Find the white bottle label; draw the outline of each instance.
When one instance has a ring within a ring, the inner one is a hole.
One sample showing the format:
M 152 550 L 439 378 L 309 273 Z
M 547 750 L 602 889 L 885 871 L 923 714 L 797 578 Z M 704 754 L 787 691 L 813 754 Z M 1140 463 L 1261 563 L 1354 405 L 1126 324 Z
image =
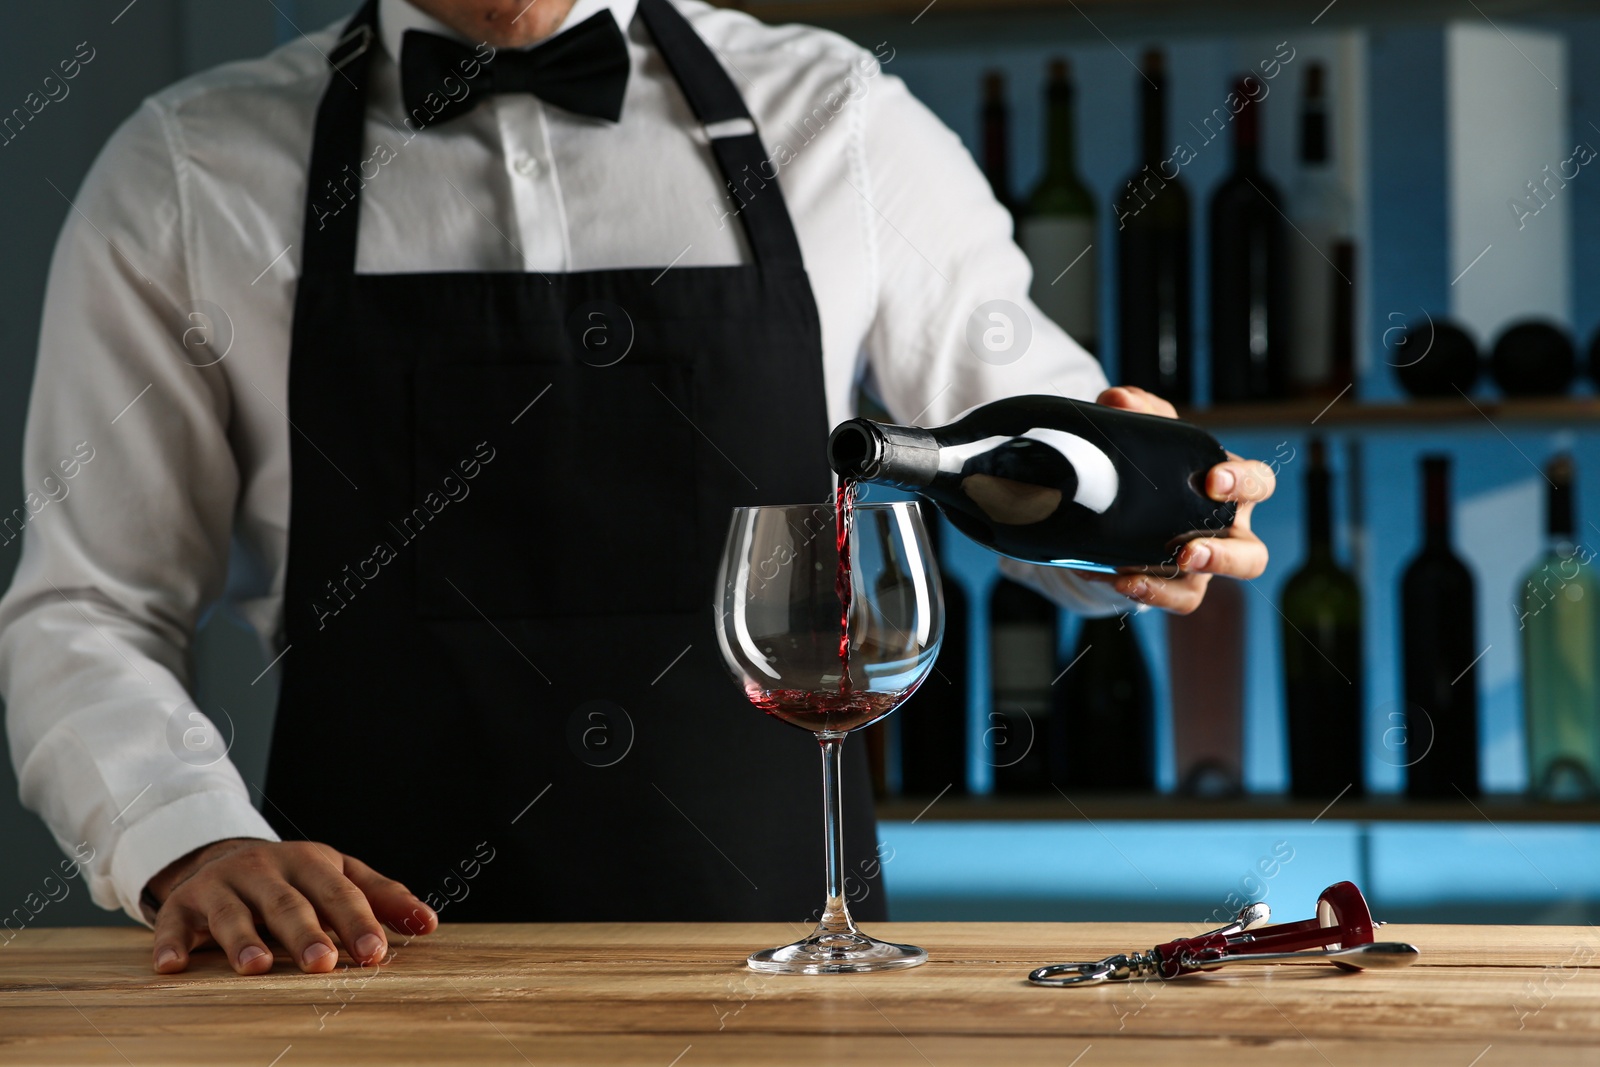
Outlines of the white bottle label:
M 1040 216 L 1023 219 L 1020 229 L 1020 242 L 1032 264 L 1034 274 L 1029 296 L 1038 307 L 1084 347 L 1094 352 L 1097 346 L 1098 278 L 1094 220 L 1082 217 Z

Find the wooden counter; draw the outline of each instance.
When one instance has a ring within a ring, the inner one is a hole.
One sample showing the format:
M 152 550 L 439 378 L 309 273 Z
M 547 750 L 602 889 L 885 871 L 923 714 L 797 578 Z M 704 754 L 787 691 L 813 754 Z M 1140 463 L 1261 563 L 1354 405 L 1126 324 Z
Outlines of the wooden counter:
M 781 925 L 448 925 L 433 936 L 395 945 L 389 964 L 314 977 L 291 970 L 282 958 L 269 976 L 237 978 L 215 952 L 202 953 L 189 973 L 161 978 L 150 971 L 149 932 L 131 928 L 26 930 L 0 949 L 0 1064 L 247 1064 L 253 1067 L 296 1067 L 303 1064 L 633 1064 L 674 1067 L 714 1064 L 1045 1064 L 1280 1065 L 1288 1063 L 1489 1066 L 1509 1064 L 1600 1064 L 1600 931 L 1590 927 L 1388 926 L 1381 936 L 1419 945 L 1422 961 L 1407 971 L 1351 975 L 1324 965 L 1236 968 L 1165 983 L 1121 983 L 1074 989 L 1035 988 L 1023 980 L 1032 965 L 1125 952 L 1200 929 L 1192 924 L 879 924 L 872 933 L 925 946 L 932 962 L 914 970 L 860 976 L 762 977 L 743 969 L 743 955 L 801 932 Z

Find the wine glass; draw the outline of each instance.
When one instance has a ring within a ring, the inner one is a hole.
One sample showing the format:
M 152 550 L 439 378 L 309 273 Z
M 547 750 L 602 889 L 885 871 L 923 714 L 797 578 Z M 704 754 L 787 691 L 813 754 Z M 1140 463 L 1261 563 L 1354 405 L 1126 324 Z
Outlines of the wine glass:
M 826 845 L 826 903 L 816 931 L 799 942 L 751 954 L 748 967 L 768 973 L 849 973 L 915 966 L 927 960 L 923 949 L 879 941 L 861 932 L 851 918 L 841 888 L 843 860 L 840 755 L 845 735 L 882 719 L 916 690 L 933 666 L 943 631 L 943 608 L 937 570 L 915 501 L 855 504 L 845 492 L 837 504 L 734 508 L 719 573 L 717 639 L 725 662 L 753 705 L 775 718 L 814 733 L 821 744 Z

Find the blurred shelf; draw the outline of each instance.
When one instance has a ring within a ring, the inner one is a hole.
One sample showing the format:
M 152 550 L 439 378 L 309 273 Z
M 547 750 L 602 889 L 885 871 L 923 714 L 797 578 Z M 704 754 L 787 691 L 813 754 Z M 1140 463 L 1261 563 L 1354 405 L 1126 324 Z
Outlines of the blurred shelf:
M 1332 427 L 1364 427 L 1403 429 L 1416 426 L 1494 429 L 1501 425 L 1559 426 L 1566 424 L 1600 423 L 1600 398 L 1573 396 L 1529 399 L 1504 399 L 1430 398 L 1390 404 L 1364 404 L 1347 397 L 1336 400 L 1295 400 L 1271 403 L 1226 405 L 1180 411 L 1180 418 L 1210 429 L 1324 429 Z
M 739 0 L 711 0 L 719 5 L 743 10 L 769 23 L 802 22 L 829 28 L 861 42 L 883 40 L 892 45 L 913 40 L 920 46 L 968 47 L 1002 42 L 1039 44 L 1036 31 L 1046 29 L 1052 43 L 1069 43 L 1077 39 L 1098 44 L 1110 38 L 1210 34 L 1248 31 L 1262 34 L 1283 27 L 1302 28 L 1313 22 L 1318 30 L 1364 25 L 1472 18 L 1508 19 L 1585 13 L 1593 10 L 1587 0 L 1479 0 L 1473 9 L 1453 0 L 1311 0 L 1287 4 L 1279 0 L 1218 0 L 1200 5 L 1189 0 Z
M 1198 799 L 1167 795 L 1095 795 L 1083 793 L 1068 800 L 1060 796 L 1018 797 L 991 797 L 895 798 L 877 803 L 879 821 L 911 822 L 1000 821 L 1253 821 L 1268 820 L 1311 821 L 1320 817 L 1337 822 L 1600 823 L 1600 803 L 1544 803 L 1513 795 L 1480 797 L 1473 801 L 1408 801 L 1398 796 L 1341 800 L 1335 803 L 1305 801 L 1279 796 L 1255 796 L 1227 799 Z

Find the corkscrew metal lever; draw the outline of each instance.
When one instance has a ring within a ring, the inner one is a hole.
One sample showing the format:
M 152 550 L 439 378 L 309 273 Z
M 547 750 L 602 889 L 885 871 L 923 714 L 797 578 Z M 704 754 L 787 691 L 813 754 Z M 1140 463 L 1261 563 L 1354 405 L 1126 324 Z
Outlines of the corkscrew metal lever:
M 1345 970 L 1405 967 L 1420 956 L 1415 946 L 1398 942 L 1374 942 L 1373 931 L 1376 926 L 1362 893 L 1348 880 L 1326 888 L 1317 900 L 1317 918 L 1269 927 L 1270 909 L 1263 901 L 1245 906 L 1231 923 L 1202 935 L 1174 940 L 1143 952 L 1116 954 L 1099 961 L 1047 965 L 1031 971 L 1027 979 L 1036 985 L 1065 986 L 1154 977 L 1165 979 L 1235 963 L 1271 963 L 1296 960 L 1325 960 Z

